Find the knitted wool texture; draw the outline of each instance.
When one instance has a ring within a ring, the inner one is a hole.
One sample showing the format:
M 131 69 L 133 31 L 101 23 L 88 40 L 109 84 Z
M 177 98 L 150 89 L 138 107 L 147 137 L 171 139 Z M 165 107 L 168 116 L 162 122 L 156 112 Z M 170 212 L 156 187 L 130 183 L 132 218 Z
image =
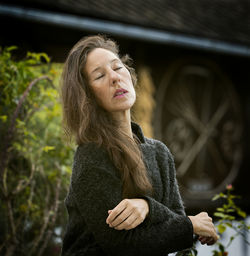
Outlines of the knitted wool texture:
M 149 213 L 143 223 L 131 230 L 116 230 L 110 227 L 105 223 L 108 216 L 108 211 L 114 208 L 122 199 L 122 185 L 119 173 L 111 161 L 106 151 L 93 144 L 82 145 L 78 147 L 75 154 L 71 181 L 69 191 L 65 200 L 69 218 L 66 232 L 63 241 L 62 256 L 86 255 L 90 256 L 117 255 L 135 256 L 144 255 L 165 256 L 169 253 L 179 251 L 191 247 L 193 242 L 193 229 L 191 221 L 185 214 L 177 183 L 174 162 L 173 158 L 168 148 L 161 142 L 157 140 L 145 138 L 139 125 L 135 123 L 131 123 L 133 133 L 140 139 L 140 147 L 154 191 L 152 196 L 144 196 L 149 205 Z

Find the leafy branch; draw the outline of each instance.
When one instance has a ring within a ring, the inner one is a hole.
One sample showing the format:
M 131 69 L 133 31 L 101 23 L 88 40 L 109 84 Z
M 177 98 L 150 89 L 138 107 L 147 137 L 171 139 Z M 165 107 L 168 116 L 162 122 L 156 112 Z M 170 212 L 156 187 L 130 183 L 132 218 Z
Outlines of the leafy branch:
M 229 228 L 233 229 L 235 233 L 229 237 L 229 241 L 225 245 L 220 242 L 216 242 L 217 249 L 213 250 L 213 256 L 224 256 L 228 255 L 227 250 L 237 236 L 241 236 L 248 245 L 250 244 L 246 237 L 246 233 L 248 233 L 250 229 L 250 225 L 246 224 L 245 220 L 247 216 L 245 212 L 239 207 L 238 207 L 236 203 L 236 199 L 240 199 L 241 197 L 232 193 L 234 189 L 232 185 L 228 185 L 226 188 L 226 193 L 220 193 L 214 196 L 212 200 L 214 201 L 217 200 L 222 199 L 224 202 L 222 206 L 217 208 L 214 214 L 218 219 L 218 223 L 216 226 L 220 236 Z
M 62 134 L 61 123 L 61 109 L 56 82 L 61 71 L 61 65 L 51 64 L 48 56 L 44 53 L 28 53 L 25 59 L 17 61 L 12 58 L 12 52 L 17 47 L 9 47 L 4 49 L 0 48 L 0 138 L 0 193 L 1 200 L 0 209 L 0 254 L 6 256 L 21 255 L 48 255 L 55 256 L 54 252 L 59 249 L 59 243 L 54 239 L 60 236 L 54 232 L 57 226 L 63 231 L 66 215 L 62 203 L 67 191 L 73 155 L 72 147 L 65 144 Z
M 250 231 L 250 225 L 246 225 L 246 218 L 247 216 L 245 212 L 236 204 L 236 200 L 241 198 L 241 197 L 232 193 L 234 189 L 232 185 L 227 185 L 225 193 L 221 192 L 221 193 L 215 195 L 212 199 L 214 201 L 218 200 L 222 200 L 222 205 L 215 210 L 214 216 L 218 218 L 218 222 L 215 225 L 221 238 L 228 228 L 229 228 L 234 230 L 234 234 L 230 236 L 230 237 L 226 244 L 224 244 L 219 240 L 213 246 L 217 247 L 212 252 L 212 256 L 228 256 L 228 249 L 235 239 L 236 237 L 241 236 L 246 244 L 250 245 L 250 243 L 247 239 L 247 235 Z M 179 254 L 182 256 L 197 256 L 198 252 L 195 243 L 188 254 Z

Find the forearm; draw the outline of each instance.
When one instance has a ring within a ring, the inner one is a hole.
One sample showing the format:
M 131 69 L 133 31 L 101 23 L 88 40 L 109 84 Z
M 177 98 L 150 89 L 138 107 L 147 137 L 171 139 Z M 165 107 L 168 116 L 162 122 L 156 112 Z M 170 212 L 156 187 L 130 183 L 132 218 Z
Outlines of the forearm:
M 102 214 L 99 208 L 99 213 L 91 214 L 85 215 L 84 218 L 88 224 L 87 225 L 92 232 L 96 240 L 103 250 L 111 255 L 117 255 L 117 251 L 119 251 L 119 255 L 131 255 L 131 256 L 140 254 L 143 255 L 161 255 L 181 250 L 192 246 L 193 231 L 191 222 L 186 216 L 174 215 L 170 216 L 168 220 L 158 223 L 153 224 L 146 221 L 135 228 L 127 231 L 125 230 L 116 230 L 108 226 L 103 219 Z
M 146 224 L 146 222 L 140 225 L 134 229 L 127 231 L 121 231 L 111 230 L 115 232 L 101 233 L 96 234 L 97 240 L 106 252 L 111 252 L 111 255 L 117 255 L 117 251 L 122 247 L 122 252 L 120 255 L 162 255 L 169 253 L 174 252 L 191 247 L 193 242 L 193 235 L 192 226 L 187 217 L 177 216 L 176 218 L 172 218 L 169 220 L 162 223 L 154 224 Z
M 138 255 L 138 250 L 145 255 L 160 255 L 180 250 L 192 246 L 192 235 L 193 233 L 191 221 L 185 216 L 178 215 L 163 205 L 151 198 L 151 211 L 146 219 L 142 224 L 135 228 L 127 231 L 123 230 L 117 230 L 110 228 L 106 221 L 108 215 L 108 211 L 117 205 L 121 199 L 119 192 L 121 189 L 120 184 L 116 181 L 112 181 L 113 177 L 109 175 L 103 170 L 97 168 L 89 171 L 84 178 L 78 178 L 77 181 L 73 186 L 74 195 L 76 204 L 84 219 L 87 224 L 88 228 L 94 235 L 96 240 L 104 250 L 112 255 L 117 255 L 117 249 L 120 255 Z M 91 178 L 86 176 L 91 174 Z M 110 186 L 112 183 L 112 189 Z

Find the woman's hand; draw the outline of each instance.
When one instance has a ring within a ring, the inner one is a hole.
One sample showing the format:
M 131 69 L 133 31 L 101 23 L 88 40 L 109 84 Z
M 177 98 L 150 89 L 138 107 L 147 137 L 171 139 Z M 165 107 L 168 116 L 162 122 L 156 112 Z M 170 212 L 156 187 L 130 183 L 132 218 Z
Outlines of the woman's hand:
M 199 239 L 202 244 L 212 245 L 213 244 L 217 241 L 219 237 L 216 233 L 216 232 L 211 216 L 210 218 L 206 212 L 202 212 L 197 215 L 193 216 L 188 216 L 191 221 L 193 225 L 193 229 L 195 234 L 199 236 Z
M 124 199 L 112 210 L 107 211 L 109 215 L 105 222 L 111 227 L 117 230 L 124 230 L 122 229 L 128 230 L 132 229 L 136 227 L 143 222 L 147 215 L 149 211 L 149 207 L 147 201 L 143 199 Z

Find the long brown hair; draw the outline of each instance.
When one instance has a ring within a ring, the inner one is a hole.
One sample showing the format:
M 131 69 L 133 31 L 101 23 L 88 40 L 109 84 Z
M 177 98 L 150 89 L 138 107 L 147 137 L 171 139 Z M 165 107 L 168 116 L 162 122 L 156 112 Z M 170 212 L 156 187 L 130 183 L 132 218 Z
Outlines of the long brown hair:
M 130 72 L 134 87 L 137 81 L 135 72 L 130 63 L 130 59 L 127 55 L 121 58 L 119 56 L 118 46 L 114 41 L 103 36 L 87 36 L 82 39 L 73 47 L 68 56 L 65 63 L 62 78 L 62 85 L 61 89 L 63 108 L 63 118 L 66 130 L 69 134 L 74 136 L 78 145 L 86 143 L 93 142 L 106 149 L 115 167 L 120 171 L 123 184 L 123 198 L 131 198 L 141 196 L 152 193 L 152 186 L 147 175 L 147 171 L 135 135 L 133 140 L 120 129 L 119 125 L 106 110 L 99 106 L 96 101 L 95 96 L 90 87 L 85 72 L 84 72 L 88 54 L 96 48 L 104 48 L 116 54 Z

